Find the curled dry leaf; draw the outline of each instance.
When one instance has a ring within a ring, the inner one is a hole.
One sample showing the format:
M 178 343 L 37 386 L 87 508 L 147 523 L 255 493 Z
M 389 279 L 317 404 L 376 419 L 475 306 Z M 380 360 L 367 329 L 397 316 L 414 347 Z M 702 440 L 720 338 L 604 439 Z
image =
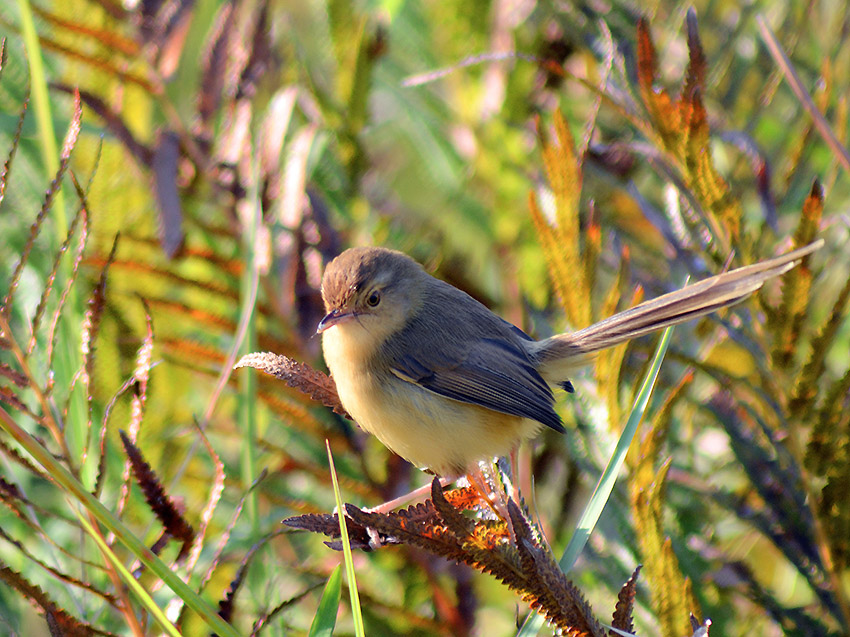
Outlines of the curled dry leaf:
M 295 361 L 285 356 L 267 352 L 244 355 L 233 368 L 252 367 L 283 380 L 289 386 L 306 394 L 316 401 L 330 408 L 337 414 L 350 418 L 340 402 L 334 381 L 331 377 L 317 370 L 306 364 Z

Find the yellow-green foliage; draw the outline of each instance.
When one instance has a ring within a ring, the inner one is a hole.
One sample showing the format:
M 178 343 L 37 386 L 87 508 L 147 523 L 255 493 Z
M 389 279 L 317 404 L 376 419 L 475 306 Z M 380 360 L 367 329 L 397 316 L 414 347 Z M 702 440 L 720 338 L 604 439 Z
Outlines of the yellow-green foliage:
M 761 17 L 761 5 L 697 2 L 692 12 L 664 0 L 643 17 L 622 0 L 604 4 L 490 3 L 189 1 L 149 2 L 0 2 L 0 332 L 0 577 L 4 583 L 0 629 L 25 634 L 35 625 L 84 634 L 307 632 L 338 554 L 306 534 L 281 531 L 280 519 L 333 509 L 324 440 L 330 440 L 345 501 L 371 506 L 428 481 L 344 418 L 323 369 L 316 326 L 323 313 L 319 285 L 322 266 L 350 244 L 379 243 L 409 252 L 436 275 L 462 288 L 537 338 L 589 324 L 625 306 L 734 265 L 757 261 L 823 236 L 826 246 L 753 299 L 712 319 L 677 328 L 657 384 L 664 400 L 650 405 L 649 427 L 567 583 L 534 529 L 537 520 L 554 548 L 566 545 L 618 432 L 646 358 L 646 340 L 599 355 L 593 371 L 575 377 L 575 394 L 557 394 L 568 435 L 545 432 L 521 464 L 523 494 L 538 507 L 515 521 L 523 552 L 509 547 L 506 521 L 429 518 L 436 548 L 421 537 L 354 557 L 366 634 L 513 634 L 518 595 L 563 620 L 551 591 L 568 590 L 574 634 L 608 632 L 589 610 L 618 608 L 613 625 L 643 634 L 690 635 L 689 612 L 712 619 L 719 634 L 850 634 L 850 407 L 848 210 L 850 183 L 845 163 L 850 68 L 842 4 L 791 2 Z M 298 361 L 275 377 L 229 368 L 248 347 Z M 499 581 L 443 561 L 446 556 L 497 576 Z M 337 630 L 352 632 L 350 613 L 341 609 Z M 764 47 L 766 23 L 779 35 Z M 66 135 L 65 150 L 46 150 Z

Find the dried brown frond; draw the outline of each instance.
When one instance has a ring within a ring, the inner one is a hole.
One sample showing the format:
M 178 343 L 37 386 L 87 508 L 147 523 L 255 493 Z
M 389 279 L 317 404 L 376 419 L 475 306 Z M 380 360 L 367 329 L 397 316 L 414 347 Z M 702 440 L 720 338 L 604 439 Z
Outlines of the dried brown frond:
M 138 43 L 124 36 L 115 29 L 107 29 L 98 28 L 76 21 L 67 20 L 37 5 L 33 5 L 32 9 L 34 13 L 47 22 L 59 28 L 89 39 L 89 41 L 105 47 L 113 55 L 118 53 L 131 58 L 140 54 L 140 48 Z
M 642 567 L 638 564 L 631 576 L 622 587 L 618 595 L 618 599 L 612 619 L 612 627 L 628 633 L 634 633 L 633 613 L 637 587 L 638 576 Z M 618 633 L 614 631 L 609 631 L 609 637 L 618 637 Z
M 8 586 L 22 595 L 32 603 L 44 615 L 52 634 L 67 637 L 88 637 L 92 635 L 112 635 L 78 619 L 57 605 L 40 587 L 29 582 L 20 574 L 10 568 L 4 563 L 0 561 L 0 580 Z
M 153 151 L 147 146 L 138 141 L 119 115 L 102 99 L 88 91 L 82 90 L 78 92 L 82 101 L 103 120 L 107 130 L 119 140 L 131 154 L 137 162 L 144 166 L 150 166 L 152 159 Z M 78 89 L 61 83 L 55 83 L 51 85 L 54 89 L 71 94 Z
M 263 627 L 277 615 L 284 610 L 297 603 L 324 585 L 321 581 L 293 597 L 285 600 L 275 607 L 266 611 L 254 621 L 249 637 L 255 637 L 260 634 Z
M 24 374 L 12 368 L 8 365 L 4 363 L 0 363 L 0 375 L 8 379 L 19 388 L 23 388 L 29 386 L 29 378 Z
M 314 400 L 332 409 L 336 413 L 349 418 L 339 399 L 335 384 L 332 378 L 304 363 L 300 363 L 285 356 L 269 352 L 246 354 L 236 363 L 235 368 L 246 367 L 252 367 L 283 380 L 287 385 L 304 393 Z
M 134 84 L 149 94 L 155 94 L 161 90 L 160 86 L 141 75 L 126 70 L 126 62 L 117 60 L 112 57 L 93 55 L 83 50 L 67 46 L 41 33 L 39 37 L 40 44 L 46 50 L 53 51 L 73 60 L 78 61 L 119 79 L 124 83 Z
M 236 573 L 223 597 L 220 601 L 218 607 L 218 614 L 226 621 L 230 622 L 232 619 L 236 595 L 244 581 L 248 571 L 249 566 L 253 557 L 259 549 L 263 547 L 273 535 L 267 536 L 256 543 L 243 555 Z
M 175 272 L 145 261 L 117 259 L 113 262 L 112 269 L 121 271 L 131 276 L 148 275 L 162 279 L 160 285 L 178 286 L 182 289 L 193 290 L 199 290 L 227 300 L 235 302 L 239 301 L 238 292 L 231 287 L 209 281 L 202 280 L 196 277 L 184 276 Z M 103 257 L 95 255 L 86 259 L 86 264 L 95 267 L 102 267 L 105 261 Z M 270 308 L 259 305 L 264 313 L 270 313 Z
M 699 39 L 695 12 L 691 8 L 687 16 L 689 63 L 679 95 L 675 98 L 665 89 L 658 87 L 658 62 L 648 23 L 644 18 L 639 21 L 637 31 L 637 78 L 639 91 L 649 122 L 639 122 L 649 136 L 655 138 L 657 145 L 668 154 L 685 189 L 695 197 L 694 202 L 719 245 L 720 253 L 727 254 L 740 233 L 741 207 L 737 199 L 733 197 L 726 181 L 715 168 L 712 157 L 709 124 L 702 97 L 704 91 L 707 62 Z
M 518 594 L 565 635 L 607 635 L 579 590 L 566 578 L 534 525 L 523 511 L 510 499 L 508 509 L 516 543 L 510 543 L 507 523 L 503 521 L 471 518 L 464 514 L 464 509 L 479 509 L 487 506 L 476 492 L 466 489 L 457 492 L 444 492 L 436 477 L 432 483 L 431 500 L 391 513 L 367 512 L 349 504 L 345 505 L 349 538 L 353 547 L 373 550 L 390 544 L 409 544 L 449 560 L 465 564 L 497 578 Z M 321 515 L 309 514 L 283 520 L 286 525 L 339 538 L 339 528 L 336 515 Z M 341 541 L 327 542 L 331 548 L 341 550 Z
M 124 432 L 120 431 L 120 436 L 132 468 L 137 483 L 140 487 L 150 508 L 163 525 L 170 536 L 180 541 L 182 545 L 177 558 L 178 562 L 185 558 L 188 553 L 195 534 L 191 525 L 186 521 L 164 489 L 155 473 L 144 459 L 140 451 L 130 440 Z
M 20 542 L 10 536 L 0 527 L 0 536 L 15 547 L 29 560 L 40 567 L 58 580 L 70 585 L 85 590 L 94 595 L 102 599 L 113 607 L 117 607 L 119 602 L 118 597 L 100 589 L 90 583 L 83 581 L 48 564 L 34 555 Z M 37 532 L 43 532 L 39 528 Z

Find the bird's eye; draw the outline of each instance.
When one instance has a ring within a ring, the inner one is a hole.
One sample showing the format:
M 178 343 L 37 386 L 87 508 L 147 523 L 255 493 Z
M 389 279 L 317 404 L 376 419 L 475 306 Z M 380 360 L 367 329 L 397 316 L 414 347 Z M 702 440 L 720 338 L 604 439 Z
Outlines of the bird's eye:
M 376 307 L 380 302 L 380 293 L 376 290 L 370 293 L 366 300 L 367 305 L 371 307 Z

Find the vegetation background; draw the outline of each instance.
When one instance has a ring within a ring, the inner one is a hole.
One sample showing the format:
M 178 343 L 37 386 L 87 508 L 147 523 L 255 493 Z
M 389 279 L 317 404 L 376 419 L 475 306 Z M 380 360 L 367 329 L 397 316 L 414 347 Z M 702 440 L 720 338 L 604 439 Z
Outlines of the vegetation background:
M 214 605 L 239 634 L 318 634 L 318 598 L 340 556 L 315 536 L 281 526 L 282 518 L 334 508 L 324 441 L 329 438 L 346 502 L 370 506 L 428 481 L 340 416 L 274 378 L 231 368 L 241 353 L 268 350 L 323 368 L 315 327 L 322 314 L 318 285 L 323 265 L 348 245 L 378 244 L 400 249 L 536 336 L 585 325 L 635 301 L 637 285 L 649 298 L 732 265 L 751 263 L 823 236 L 827 245 L 807 264 L 738 309 L 676 330 L 644 427 L 598 525 L 569 576 L 606 622 L 622 583 L 643 563 L 634 612 L 636 634 L 691 635 L 689 614 L 710 619 L 716 635 L 850 634 L 850 327 L 844 319 L 849 296 L 847 128 L 850 87 L 850 17 L 843 2 L 697 2 L 691 7 L 662 0 L 638 9 L 629 2 L 380 2 L 21 0 L 0 5 L 3 58 L 0 84 L 0 245 L 4 303 L 0 315 L 0 634 L 157 634 L 226 632 L 207 612 Z M 528 605 L 491 577 L 406 545 L 353 556 L 367 634 L 513 635 Z M 560 402 L 569 435 L 547 433 L 526 453 L 535 478 L 534 510 L 556 554 L 565 546 L 623 427 L 653 344 L 645 339 L 600 358 Z M 353 631 L 349 606 L 341 604 L 336 632 Z M 189 585 L 181 589 L 163 563 Z

